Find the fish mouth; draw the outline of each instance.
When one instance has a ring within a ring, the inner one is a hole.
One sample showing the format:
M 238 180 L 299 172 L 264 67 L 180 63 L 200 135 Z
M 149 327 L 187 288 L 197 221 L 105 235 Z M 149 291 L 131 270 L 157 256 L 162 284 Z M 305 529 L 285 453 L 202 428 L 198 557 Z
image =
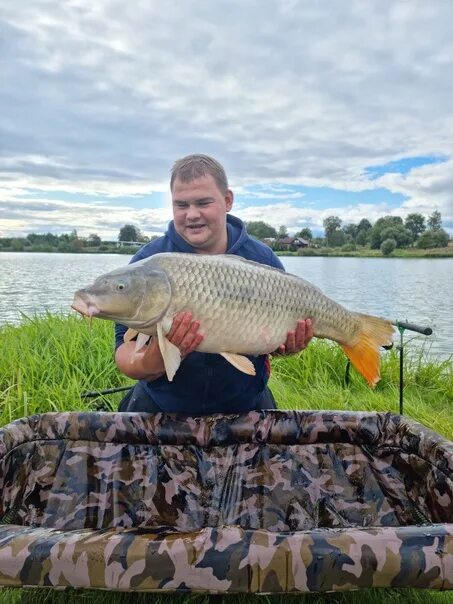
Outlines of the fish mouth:
M 95 304 L 86 301 L 80 298 L 76 298 L 73 302 L 71 306 L 72 309 L 79 313 L 83 316 L 90 317 L 90 318 L 96 316 L 100 314 L 100 310 Z

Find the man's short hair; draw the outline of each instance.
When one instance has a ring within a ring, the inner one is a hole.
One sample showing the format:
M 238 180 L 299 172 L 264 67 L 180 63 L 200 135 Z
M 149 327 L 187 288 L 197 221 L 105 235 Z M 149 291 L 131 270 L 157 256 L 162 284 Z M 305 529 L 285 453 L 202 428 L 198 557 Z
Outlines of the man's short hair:
M 202 154 L 192 154 L 176 161 L 173 166 L 171 171 L 170 188 L 172 190 L 174 182 L 177 179 L 184 183 L 192 182 L 193 180 L 206 175 L 211 175 L 214 179 L 220 191 L 224 194 L 228 191 L 228 180 L 223 166 L 216 160 L 209 156 Z

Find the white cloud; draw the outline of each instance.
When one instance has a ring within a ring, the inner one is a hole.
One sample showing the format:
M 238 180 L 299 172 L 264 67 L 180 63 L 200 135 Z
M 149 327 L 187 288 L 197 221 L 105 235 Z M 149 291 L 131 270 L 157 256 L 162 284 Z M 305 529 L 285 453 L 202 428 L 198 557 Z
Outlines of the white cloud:
M 393 191 L 406 195 L 409 199 L 401 204 L 401 216 L 414 211 L 427 215 L 431 214 L 435 210 L 439 210 L 442 214 L 444 226 L 453 232 L 453 160 L 444 163 L 427 165 L 412 170 L 407 174 L 387 174 L 377 180 L 379 184 Z
M 332 207 L 321 210 L 312 207 L 300 208 L 288 203 L 278 203 L 265 206 L 250 206 L 235 212 L 243 221 L 263 221 L 276 228 L 282 225 L 287 226 L 289 233 L 295 233 L 306 226 L 319 232 L 323 231 L 323 220 L 329 216 L 334 215 L 340 216 L 344 224 L 357 223 L 364 217 L 373 222 L 383 215 L 400 215 L 400 213 L 386 204 L 361 204 L 342 207 Z
M 127 3 L 111 0 L 60 2 L 55 0 L 17 1 L 1 6 L 3 22 L 2 92 L 0 99 L 0 172 L 1 198 L 8 202 L 32 191 L 78 193 L 110 197 L 141 195 L 166 190 L 171 162 L 189 152 L 206 152 L 223 160 L 234 186 L 280 183 L 341 188 L 346 191 L 360 191 L 379 186 L 410 196 L 401 209 L 436 207 L 451 221 L 449 170 L 453 156 L 453 39 L 451 35 L 453 4 L 440 1 L 381 0 L 313 3 L 309 0 L 191 1 L 175 4 L 154 1 Z M 391 175 L 369 182 L 363 169 L 403 157 L 439 154 L 451 159 L 449 164 L 425 166 L 405 176 Z M 60 225 L 71 216 L 62 208 Z M 2 219 L 2 231 L 11 229 Z
M 104 202 L 92 203 L 70 202 L 62 200 L 30 199 L 24 200 L 16 200 L 8 203 L 0 201 L 0 213 L 2 217 L 0 229 L 0 236 L 19 236 L 32 232 L 69 232 L 75 229 L 80 236 L 87 236 L 91 233 L 95 233 L 105 240 L 116 240 L 121 227 L 131 223 L 141 228 L 143 232 L 149 236 L 163 233 L 171 216 L 171 211 L 169 207 L 154 209 L 138 209 L 128 206 L 112 206 Z

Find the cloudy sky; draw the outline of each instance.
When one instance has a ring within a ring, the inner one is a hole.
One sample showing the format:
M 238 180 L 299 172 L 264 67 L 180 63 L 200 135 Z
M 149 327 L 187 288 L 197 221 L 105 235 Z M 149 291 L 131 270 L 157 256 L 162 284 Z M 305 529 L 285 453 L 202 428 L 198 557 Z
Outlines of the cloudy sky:
M 68 232 L 76 228 L 80 236 L 95 232 L 105 239 L 116 239 L 122 225 L 133 222 L 149 235 L 162 232 L 171 216 L 168 188 L 169 169 L 175 159 L 196 151 L 216 156 L 226 168 L 235 197 L 233 213 L 246 220 L 263 220 L 277 227 L 285 224 L 291 233 L 307 226 L 320 233 L 324 217 L 335 214 L 346 223 L 393 214 L 442 212 L 443 226 L 453 233 L 453 4 L 444 0 L 345 0 L 214 0 L 155 1 L 85 0 L 18 0 L 0 3 L 0 236 L 23 236 L 30 232 Z

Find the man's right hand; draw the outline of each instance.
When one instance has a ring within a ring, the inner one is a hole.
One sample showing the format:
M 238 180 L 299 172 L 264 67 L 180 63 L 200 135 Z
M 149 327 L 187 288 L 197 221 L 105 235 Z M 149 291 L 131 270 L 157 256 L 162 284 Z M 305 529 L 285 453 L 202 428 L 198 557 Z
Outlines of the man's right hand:
M 118 368 L 122 373 L 134 379 L 145 379 L 149 381 L 155 380 L 165 374 L 165 367 L 158 343 L 157 337 L 153 337 L 149 343 L 138 351 L 135 350 L 136 341 L 125 342 L 116 349 L 115 361 Z M 174 316 L 170 331 L 166 336 L 168 340 L 180 349 L 181 357 L 184 358 L 196 349 L 203 339 L 203 334 L 199 333 L 200 322 L 193 320 L 191 312 L 181 312 Z
M 200 322 L 193 319 L 191 312 L 179 312 L 173 319 L 172 325 L 170 330 L 166 337 L 172 343 L 180 349 L 181 357 L 184 358 L 196 349 L 203 339 L 203 335 L 198 331 L 200 327 Z

